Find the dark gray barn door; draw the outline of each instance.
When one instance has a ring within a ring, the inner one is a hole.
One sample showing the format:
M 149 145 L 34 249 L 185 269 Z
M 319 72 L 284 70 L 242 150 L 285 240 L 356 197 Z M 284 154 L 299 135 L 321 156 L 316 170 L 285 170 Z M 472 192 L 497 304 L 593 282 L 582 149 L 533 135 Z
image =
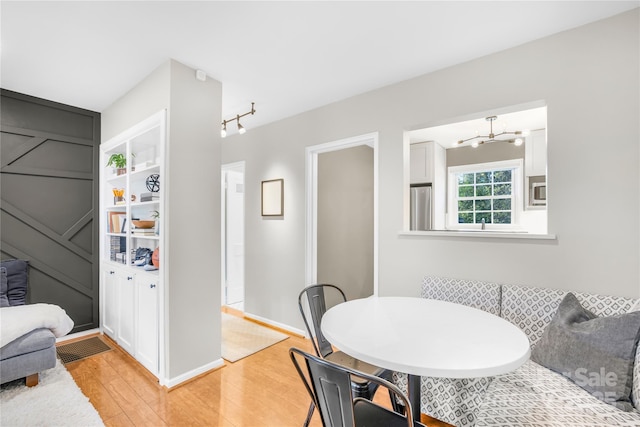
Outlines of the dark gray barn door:
M 98 233 L 97 228 L 98 159 L 100 135 L 100 114 L 3 90 L 0 102 L 0 165 L 0 188 L 1 202 L 0 231 L 2 259 L 19 258 L 30 262 L 28 303 L 44 302 L 58 305 L 65 309 L 75 324 L 73 332 L 99 327 Z

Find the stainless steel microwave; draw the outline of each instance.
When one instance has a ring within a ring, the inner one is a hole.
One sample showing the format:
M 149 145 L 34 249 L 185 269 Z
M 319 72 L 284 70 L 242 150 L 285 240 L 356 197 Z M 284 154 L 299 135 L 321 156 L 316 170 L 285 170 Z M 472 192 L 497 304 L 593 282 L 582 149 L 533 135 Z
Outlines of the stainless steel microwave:
M 546 186 L 546 182 L 535 182 L 531 184 L 530 193 L 530 205 L 535 206 L 545 206 L 547 202 Z

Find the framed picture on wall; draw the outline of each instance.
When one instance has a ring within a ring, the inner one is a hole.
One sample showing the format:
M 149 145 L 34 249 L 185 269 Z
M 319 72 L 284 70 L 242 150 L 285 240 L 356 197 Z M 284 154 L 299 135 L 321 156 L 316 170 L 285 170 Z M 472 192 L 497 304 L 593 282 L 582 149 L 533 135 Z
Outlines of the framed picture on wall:
M 276 179 L 270 180 L 262 181 L 261 196 L 261 216 L 282 216 L 284 213 L 284 179 Z

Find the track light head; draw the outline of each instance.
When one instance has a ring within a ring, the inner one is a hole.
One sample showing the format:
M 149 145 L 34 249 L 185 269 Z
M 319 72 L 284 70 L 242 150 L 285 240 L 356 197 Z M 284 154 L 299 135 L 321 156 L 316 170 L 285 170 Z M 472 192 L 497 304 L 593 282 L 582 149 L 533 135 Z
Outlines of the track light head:
M 226 120 L 223 120 L 222 124 L 221 133 L 221 137 L 223 138 L 227 135 L 226 124 L 236 120 L 237 124 L 238 134 L 242 134 L 246 133 L 246 129 L 241 125 L 240 120 L 242 117 L 255 114 L 254 101 L 251 104 L 251 110 L 243 114 L 237 114 L 235 118 L 230 119 Z

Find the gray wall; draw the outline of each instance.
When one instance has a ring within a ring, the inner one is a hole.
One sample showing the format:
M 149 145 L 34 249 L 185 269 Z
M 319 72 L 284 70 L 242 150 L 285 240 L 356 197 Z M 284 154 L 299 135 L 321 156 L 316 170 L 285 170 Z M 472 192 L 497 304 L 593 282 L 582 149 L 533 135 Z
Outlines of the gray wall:
M 1 173 L 0 234 L 2 259 L 23 259 L 29 262 L 27 303 L 53 303 L 65 309 L 74 322 L 73 333 L 99 327 L 99 298 L 98 261 L 97 216 L 98 167 L 100 136 L 100 113 L 89 111 L 9 91 L 2 90 L 0 147 Z
M 340 287 L 345 293 L 348 299 L 361 298 L 372 295 L 374 290 L 373 238 L 374 174 L 374 166 L 373 149 L 366 145 L 318 154 L 318 173 L 317 275 L 319 283 L 331 283 Z
M 138 85 L 102 113 L 103 137 L 105 141 L 161 109 L 167 109 L 168 142 L 166 152 L 166 172 L 168 176 L 163 182 L 168 202 L 165 208 L 164 226 L 168 227 L 165 274 L 165 338 L 166 376 L 171 379 L 202 367 L 221 358 L 220 309 L 220 149 L 219 124 L 221 120 L 221 84 L 215 80 L 197 81 L 194 70 L 172 60 L 163 64 Z
M 222 147 L 223 163 L 246 160 L 247 215 L 246 232 L 246 311 L 297 328 L 303 328 L 296 305 L 296 296 L 305 283 L 305 147 L 379 131 L 379 294 L 384 295 L 418 295 L 421 278 L 426 274 L 542 286 L 633 297 L 640 297 L 639 207 L 640 203 L 639 148 L 639 72 L 640 56 L 639 9 L 498 53 L 338 102 L 226 139 Z M 408 202 L 403 174 L 408 148 L 403 145 L 403 132 L 456 118 L 544 99 L 548 108 L 548 216 L 549 232 L 558 236 L 556 241 L 541 241 L 480 238 L 399 236 L 406 218 Z M 284 221 L 259 221 L 260 180 L 271 178 L 273 173 L 285 178 L 287 195 Z

